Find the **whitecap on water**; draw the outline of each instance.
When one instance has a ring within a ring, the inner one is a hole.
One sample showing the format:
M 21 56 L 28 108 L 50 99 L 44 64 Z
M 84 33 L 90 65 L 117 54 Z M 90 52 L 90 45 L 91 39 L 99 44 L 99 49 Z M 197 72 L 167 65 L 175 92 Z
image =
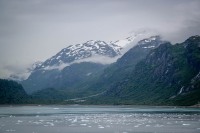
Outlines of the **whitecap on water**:
M 89 122 L 89 120 L 85 120 L 83 119 L 80 121 L 85 122 Z
M 181 124 L 184 126 L 189 126 L 191 124 Z
M 75 119 L 71 122 L 73 123 L 77 122 L 77 117 L 75 117 Z
M 164 125 L 157 124 L 153 127 L 163 127 Z
M 42 124 L 41 122 L 37 121 L 33 122 L 32 123 L 37 125 Z
M 50 125 L 42 125 L 46 127 Z
M 20 123 L 24 121 L 19 120 L 16 122 Z
M 105 128 L 101 125 L 98 125 L 98 128 Z
M 45 123 L 50 125 L 48 126 L 54 126 L 54 123 L 50 122 L 47 122 Z
M 18 120 L 16 124 L 19 124 L 23 122 L 24 121 Z
M 81 124 L 79 125 L 85 126 L 88 124 Z

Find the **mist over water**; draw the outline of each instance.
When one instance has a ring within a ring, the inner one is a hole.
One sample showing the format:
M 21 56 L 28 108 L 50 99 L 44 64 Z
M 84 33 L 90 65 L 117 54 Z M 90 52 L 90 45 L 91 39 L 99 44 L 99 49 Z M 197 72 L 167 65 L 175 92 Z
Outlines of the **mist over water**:
M 158 132 L 161 133 L 166 133 L 170 132 L 177 133 L 200 133 L 200 108 L 187 108 L 165 107 L 127 106 L 82 106 L 76 105 L 78 106 L 8 106 L 0 107 L 0 132 L 3 133 L 11 132 L 16 133 L 152 133 Z

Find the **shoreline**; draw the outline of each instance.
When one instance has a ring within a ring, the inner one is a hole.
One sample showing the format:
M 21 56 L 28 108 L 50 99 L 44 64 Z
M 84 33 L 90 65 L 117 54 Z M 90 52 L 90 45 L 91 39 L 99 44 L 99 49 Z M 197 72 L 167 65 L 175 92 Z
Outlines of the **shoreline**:
M 110 104 L 95 104 L 97 105 L 91 104 L 0 104 L 0 107 L 9 107 L 10 105 L 10 107 L 14 106 L 12 107 L 23 106 L 39 106 L 37 107 L 44 106 L 80 106 L 84 107 L 89 106 L 93 106 L 102 107 L 100 106 L 104 107 L 108 106 L 119 107 L 153 107 L 157 108 L 155 107 L 171 108 L 200 108 L 200 104 L 193 105 L 189 106 L 177 106 L 173 105 L 175 106 L 163 105 L 116 105 L 112 104 L 114 105 Z

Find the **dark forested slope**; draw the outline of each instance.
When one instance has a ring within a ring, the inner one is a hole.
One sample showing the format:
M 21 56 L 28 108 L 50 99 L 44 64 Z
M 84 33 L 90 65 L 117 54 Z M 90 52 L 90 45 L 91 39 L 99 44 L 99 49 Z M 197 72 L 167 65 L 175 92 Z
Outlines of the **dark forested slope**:
M 129 76 L 111 86 L 105 95 L 101 97 L 105 97 L 100 103 L 130 104 L 137 104 L 160 105 L 168 105 L 166 104 L 175 105 L 190 105 L 197 104 L 200 99 L 200 40 L 200 36 L 193 36 L 188 39 L 182 43 L 173 45 L 169 43 L 165 43 L 161 45 L 156 49 L 152 50 L 147 56 L 136 65 L 134 69 Z
M 18 104 L 25 103 L 28 97 L 22 86 L 23 85 L 21 85 L 14 81 L 4 80 L 5 79 L 0 79 L 0 104 Z

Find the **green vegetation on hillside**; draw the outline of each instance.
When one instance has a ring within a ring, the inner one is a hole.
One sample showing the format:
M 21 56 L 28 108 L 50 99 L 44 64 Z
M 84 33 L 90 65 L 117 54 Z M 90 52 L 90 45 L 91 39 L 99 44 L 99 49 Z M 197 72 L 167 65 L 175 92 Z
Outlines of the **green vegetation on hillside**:
M 5 79 L 0 79 L 0 104 L 19 104 L 26 103 L 27 101 L 28 96 L 21 85 L 14 81 L 4 80 Z
M 197 95 L 200 89 L 199 85 L 200 77 L 198 75 L 200 71 L 200 36 L 195 36 L 190 38 L 184 42 L 180 44 L 172 45 L 169 43 L 162 44 L 158 48 L 151 51 L 144 60 L 141 61 L 137 64 L 129 77 L 123 80 L 118 82 L 112 86 L 104 97 L 107 97 L 108 102 L 116 101 L 117 105 L 122 103 L 127 104 L 134 104 L 157 105 L 188 105 L 197 104 L 200 100 L 200 96 Z M 186 98 L 188 100 L 179 100 Z

